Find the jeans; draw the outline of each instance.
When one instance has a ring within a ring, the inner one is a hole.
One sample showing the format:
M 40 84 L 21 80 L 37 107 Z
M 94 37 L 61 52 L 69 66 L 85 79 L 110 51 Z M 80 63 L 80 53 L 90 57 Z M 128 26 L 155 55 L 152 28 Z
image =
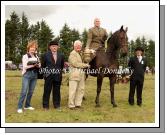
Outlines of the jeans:
M 34 89 L 36 84 L 37 78 L 37 72 L 32 71 L 28 71 L 23 75 L 22 82 L 22 88 L 19 99 L 18 105 L 18 109 L 22 109 L 23 105 L 23 103 L 26 97 L 25 107 L 29 107 L 31 106 L 30 104 Z

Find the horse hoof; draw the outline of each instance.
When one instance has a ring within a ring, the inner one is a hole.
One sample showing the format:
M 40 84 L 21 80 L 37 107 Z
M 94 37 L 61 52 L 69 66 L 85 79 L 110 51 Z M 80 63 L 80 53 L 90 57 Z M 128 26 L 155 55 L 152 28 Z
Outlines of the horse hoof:
M 100 107 L 99 103 L 98 105 L 97 103 L 95 107 Z
M 117 107 L 117 105 L 115 104 L 113 104 L 113 107 Z

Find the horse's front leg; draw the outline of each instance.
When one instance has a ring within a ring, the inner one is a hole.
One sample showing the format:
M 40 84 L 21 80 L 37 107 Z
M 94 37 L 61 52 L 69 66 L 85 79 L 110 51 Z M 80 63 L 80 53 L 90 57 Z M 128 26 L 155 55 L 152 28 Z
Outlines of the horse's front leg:
M 116 80 L 116 76 L 111 76 L 110 78 L 109 76 L 110 84 L 110 88 L 111 100 L 111 104 L 113 104 L 113 107 L 117 107 L 116 102 L 115 104 L 114 91 L 114 87 Z
M 103 80 L 103 76 L 99 75 L 97 77 L 97 93 L 95 103 L 96 103 L 96 107 L 100 107 L 99 98 L 101 90 L 101 88 Z

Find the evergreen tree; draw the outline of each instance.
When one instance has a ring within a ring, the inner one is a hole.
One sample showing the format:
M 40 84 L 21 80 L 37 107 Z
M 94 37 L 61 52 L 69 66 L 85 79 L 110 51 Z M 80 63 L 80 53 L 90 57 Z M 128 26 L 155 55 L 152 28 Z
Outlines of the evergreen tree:
M 147 50 L 147 44 L 146 40 L 144 36 L 142 36 L 141 41 L 141 47 L 145 50 Z
M 11 25 L 10 20 L 6 20 L 5 27 L 5 60 L 10 60 L 10 47 L 12 43 L 10 36 L 11 29 L 10 31 Z
M 141 48 L 142 45 L 140 37 L 138 37 L 135 41 L 135 46 L 138 47 L 140 46 Z
M 30 28 L 30 40 L 38 40 L 40 35 L 40 22 L 38 21 L 35 25 L 31 25 Z
M 65 24 L 60 32 L 60 42 L 61 46 L 60 50 L 64 53 L 65 59 L 67 62 L 70 51 L 72 51 L 73 47 L 73 41 L 71 41 L 70 35 L 71 37 L 70 33 L 71 35 L 71 31 L 68 25 L 66 24 Z
M 52 31 L 49 27 L 43 19 L 42 22 L 40 24 L 40 28 L 38 40 L 39 50 L 40 55 L 41 53 L 45 53 L 48 49 L 48 44 L 53 38 L 54 37 Z
M 148 66 L 150 67 L 155 66 L 155 41 L 151 40 L 149 40 L 148 43 L 148 51 L 147 49 L 148 55 L 147 57 L 148 61 Z
M 71 38 L 72 42 L 77 41 L 75 40 L 80 40 L 80 36 L 79 31 L 75 30 L 77 29 L 72 29 L 71 32 Z
M 20 26 L 19 30 L 20 32 L 19 36 L 20 34 L 20 39 L 19 52 L 18 56 L 21 62 L 21 57 L 26 53 L 26 49 L 28 42 L 28 41 L 30 37 L 30 32 L 28 19 L 24 13 L 23 12 Z
M 20 20 L 18 16 L 15 12 L 12 12 L 10 16 L 10 20 L 6 20 L 5 29 L 5 44 L 6 48 L 5 46 L 6 52 L 5 51 L 6 55 L 6 60 L 11 60 L 15 63 L 18 63 L 19 62 L 17 58 L 17 55 L 19 51 L 18 50 L 20 49 L 18 49 L 20 42 L 19 44 L 20 39 L 19 38 L 19 32 Z
M 134 51 L 136 47 L 135 43 L 132 39 L 129 44 L 128 42 L 128 46 L 129 50 L 128 48 L 129 52 L 129 57 L 132 57 L 134 55 Z
M 88 36 L 88 32 L 85 28 L 82 34 L 82 38 L 81 38 L 83 43 L 83 47 L 86 47 L 87 40 Z
M 76 30 L 75 29 L 71 30 L 69 26 L 65 23 L 65 24 L 60 32 L 60 45 L 61 43 L 60 52 L 61 50 L 64 54 L 66 62 L 67 61 L 70 53 L 73 49 L 73 44 L 75 40 L 79 40 L 80 39 L 79 32 Z

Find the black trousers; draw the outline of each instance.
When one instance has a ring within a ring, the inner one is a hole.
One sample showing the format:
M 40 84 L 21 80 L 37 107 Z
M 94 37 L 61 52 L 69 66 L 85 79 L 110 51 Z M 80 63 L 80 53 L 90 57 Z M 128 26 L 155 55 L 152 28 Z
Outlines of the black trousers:
M 53 100 L 52 98 L 53 104 L 55 108 L 60 107 L 60 102 L 61 98 L 60 89 L 61 82 L 60 81 L 56 81 L 53 77 L 47 77 L 45 80 L 44 88 L 43 99 L 43 108 L 49 108 L 49 101 L 51 92 L 52 90 L 52 92 Z
M 129 103 L 132 104 L 134 104 L 134 98 L 135 90 L 137 87 L 137 104 L 140 105 L 142 104 L 142 93 L 143 85 L 143 81 L 133 80 L 131 80 L 130 83 L 129 99 Z

